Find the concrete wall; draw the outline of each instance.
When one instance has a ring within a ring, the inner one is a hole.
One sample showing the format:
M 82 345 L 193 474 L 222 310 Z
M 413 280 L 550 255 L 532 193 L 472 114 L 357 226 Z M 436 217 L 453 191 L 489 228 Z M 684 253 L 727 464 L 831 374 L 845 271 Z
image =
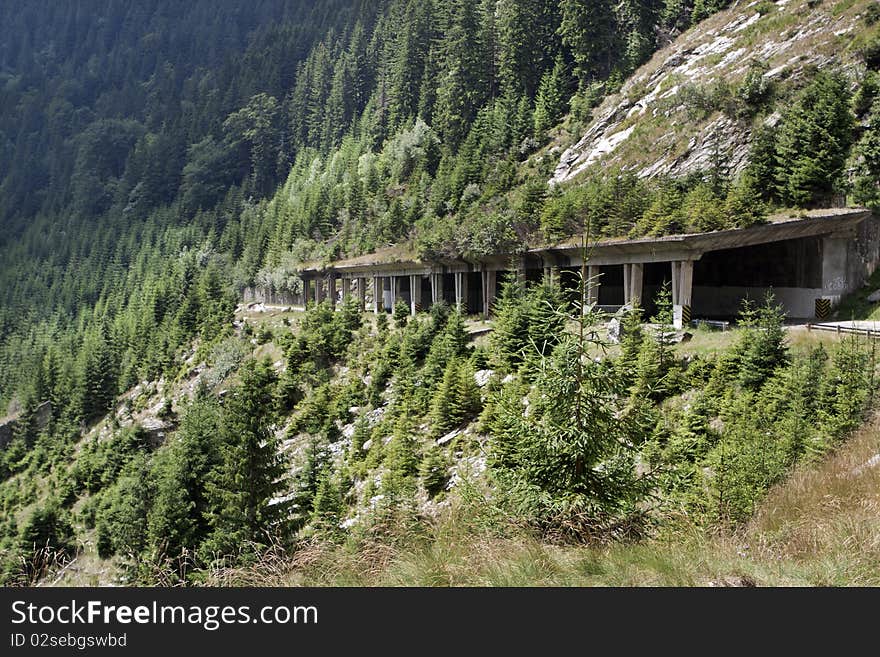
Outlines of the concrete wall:
M 249 287 L 244 289 L 242 296 L 243 303 L 252 303 L 256 302 L 282 306 L 303 305 L 302 295 L 291 292 L 272 291 L 266 288 L 258 287 Z
M 733 286 L 709 287 L 694 285 L 692 304 L 694 318 L 725 318 L 736 317 L 739 313 L 743 299 L 749 299 L 760 304 L 768 291 L 772 291 L 776 302 L 782 306 L 789 318 L 804 319 L 814 318 L 815 312 L 815 299 L 822 297 L 823 289 L 797 288 L 739 287 Z

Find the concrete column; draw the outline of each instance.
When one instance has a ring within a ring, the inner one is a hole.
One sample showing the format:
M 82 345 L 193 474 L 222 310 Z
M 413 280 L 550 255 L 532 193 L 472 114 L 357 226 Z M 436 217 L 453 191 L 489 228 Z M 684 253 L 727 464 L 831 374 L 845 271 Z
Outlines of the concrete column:
M 410 295 L 410 301 L 411 315 L 414 316 L 417 314 L 417 310 L 421 305 L 421 275 L 409 275 Z
M 366 278 L 357 278 L 356 282 L 358 294 L 358 300 L 359 310 L 362 312 L 366 309 Z
M 691 306 L 693 279 L 693 261 L 682 261 L 672 264 L 673 298 L 673 324 L 676 329 L 681 329 L 690 323 L 691 315 Z
M 482 272 L 483 306 L 483 318 L 489 318 L 491 308 L 495 301 L 497 290 L 497 272 L 493 270 L 489 271 L 485 270 Z
M 681 268 L 679 262 L 672 261 L 671 265 L 672 299 L 673 305 L 679 305 L 680 303 L 679 299 L 680 275 Z
M 457 272 L 454 274 L 455 284 L 455 303 L 456 307 L 460 312 L 465 313 L 467 312 L 467 272 Z
M 322 302 L 323 296 L 323 278 L 319 277 L 315 279 L 315 301 L 317 305 Z
M 644 267 L 642 263 L 635 263 L 631 265 L 630 274 L 630 292 L 629 290 L 630 303 L 634 305 L 637 304 L 641 305 L 641 302 L 643 294 L 643 281 Z
M 680 267 L 680 284 L 679 293 L 681 306 L 691 306 L 692 300 L 693 274 L 694 265 L 693 261 L 682 261 Z
M 336 274 L 331 274 L 328 279 L 328 298 L 330 302 L 331 307 L 335 308 L 337 300 Z
M 305 306 L 309 303 L 311 296 L 311 279 L 305 278 L 303 280 L 303 305 Z
M 822 239 L 822 297 L 831 300 L 832 307 L 836 306 L 844 295 L 850 290 L 848 270 L 848 257 L 850 246 L 854 241 L 855 237 L 840 237 L 834 234 Z
M 520 258 L 516 266 L 516 274 L 517 280 L 521 283 L 525 283 L 527 279 L 526 272 L 526 262 L 525 258 Z
M 384 310 L 383 295 L 383 282 L 381 277 L 373 276 L 373 309 L 376 314 L 378 314 Z
M 392 308 L 400 300 L 402 299 L 402 286 L 404 278 L 403 276 L 392 276 Z
M 348 278 L 341 278 L 341 284 L 342 298 L 343 302 L 347 302 L 351 296 L 351 285 L 352 281 Z
M 629 305 L 631 301 L 631 290 L 632 268 L 632 264 L 623 264 L 623 287 L 624 305 Z
M 587 268 L 586 297 L 585 301 L 587 306 L 598 305 L 600 278 L 600 266 L 590 265 Z

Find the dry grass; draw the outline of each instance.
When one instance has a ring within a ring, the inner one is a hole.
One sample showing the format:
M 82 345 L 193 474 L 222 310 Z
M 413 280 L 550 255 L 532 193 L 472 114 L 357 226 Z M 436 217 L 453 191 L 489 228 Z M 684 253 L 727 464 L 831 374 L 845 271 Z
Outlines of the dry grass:
M 765 558 L 802 563 L 812 568 L 818 584 L 880 585 L 880 456 L 880 415 L 876 417 L 835 453 L 820 463 L 801 466 L 785 483 L 772 490 L 749 527 L 749 532 L 756 540 Z

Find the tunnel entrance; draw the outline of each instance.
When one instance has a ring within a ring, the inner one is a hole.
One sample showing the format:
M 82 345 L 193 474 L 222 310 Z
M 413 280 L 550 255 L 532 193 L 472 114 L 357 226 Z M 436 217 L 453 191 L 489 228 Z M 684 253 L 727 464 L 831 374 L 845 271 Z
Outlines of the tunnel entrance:
M 815 312 L 815 300 L 822 295 L 823 253 L 821 237 L 810 237 L 708 252 L 695 262 L 693 280 L 693 317 L 712 319 L 733 319 L 738 316 L 745 298 L 761 304 L 767 292 L 773 292 L 776 303 L 782 305 L 787 315 L 794 318 L 812 318 Z

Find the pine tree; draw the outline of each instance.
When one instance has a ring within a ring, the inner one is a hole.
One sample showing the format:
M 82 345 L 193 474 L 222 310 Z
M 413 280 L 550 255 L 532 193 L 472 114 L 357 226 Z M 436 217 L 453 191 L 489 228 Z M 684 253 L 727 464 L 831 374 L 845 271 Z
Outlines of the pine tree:
M 449 481 L 448 467 L 439 447 L 434 445 L 426 453 L 419 466 L 419 473 L 424 487 L 430 497 L 433 498 L 440 494 L 446 487 Z
M 868 119 L 868 127 L 854 148 L 854 154 L 856 169 L 853 187 L 853 195 L 856 202 L 862 205 L 875 209 L 880 208 L 880 97 L 873 101 Z
M 208 397 L 196 401 L 185 410 L 179 429 L 171 444 L 157 454 L 153 462 L 152 475 L 156 482 L 156 493 L 148 518 L 148 542 L 155 555 L 178 559 L 186 553 L 195 554 L 210 529 L 206 515 L 209 509 L 207 483 L 213 470 L 221 464 L 221 444 L 218 438 L 220 415 L 219 405 Z
M 433 436 L 438 437 L 455 427 L 461 420 L 460 411 L 458 407 L 457 390 L 460 378 L 460 365 L 458 359 L 451 359 L 445 368 L 442 381 L 434 396 L 431 407 L 430 418 Z
M 615 26 L 614 3 L 609 0 L 595 0 L 588 3 L 581 0 L 560 0 L 561 22 L 559 30 L 563 43 L 571 49 L 576 65 L 576 73 L 582 85 L 593 79 L 599 78 L 610 72 L 613 55 L 613 46 L 615 35 Z
M 799 206 L 830 203 L 832 196 L 841 189 L 841 180 L 852 139 L 854 120 L 850 106 L 847 86 L 840 78 L 820 72 L 784 114 L 777 140 L 777 161 L 776 180 L 781 197 L 786 202 Z
M 332 471 L 328 467 L 323 473 L 320 479 L 314 499 L 312 519 L 312 523 L 318 528 L 328 533 L 336 533 L 339 529 L 339 524 L 344 508 L 341 494 L 333 480 Z
M 739 355 L 739 381 L 745 388 L 756 390 L 770 377 L 777 368 L 788 363 L 789 359 L 783 322 L 785 316 L 782 308 L 776 304 L 772 293 L 768 292 L 762 306 L 756 309 L 746 302 L 741 312 L 741 322 L 746 331 L 737 348 Z
M 552 69 L 546 72 L 542 77 L 535 101 L 534 128 L 534 135 L 540 140 L 549 128 L 555 125 L 565 111 L 566 83 L 566 74 L 565 67 L 562 57 L 558 56 Z
M 223 461 L 209 483 L 211 535 L 201 549 L 206 561 L 214 555 L 232 555 L 239 550 L 248 551 L 276 540 L 286 539 L 289 503 L 275 501 L 286 488 L 286 465 L 280 453 L 274 429 L 274 387 L 278 379 L 268 361 L 249 361 L 240 369 L 241 383 L 228 395 L 224 408 L 221 430 L 224 447 Z

